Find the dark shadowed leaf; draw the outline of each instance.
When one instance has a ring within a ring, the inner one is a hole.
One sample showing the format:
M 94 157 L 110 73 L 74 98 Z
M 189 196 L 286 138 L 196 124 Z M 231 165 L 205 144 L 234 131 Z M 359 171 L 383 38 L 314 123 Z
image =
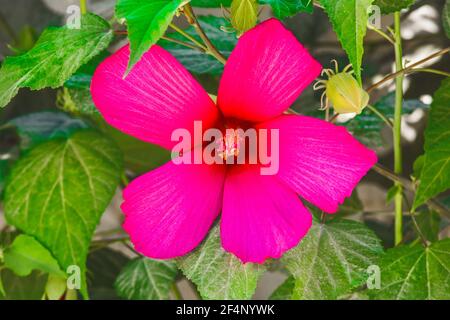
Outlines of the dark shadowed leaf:
M 115 291 L 114 284 L 118 276 L 130 259 L 120 252 L 107 248 L 95 250 L 90 253 L 87 260 L 87 279 L 90 299 L 95 300 L 115 300 L 119 298 Z
M 259 2 L 263 4 L 267 4 L 271 6 L 274 14 L 277 18 L 282 19 L 295 15 L 300 12 L 304 12 L 313 13 L 313 0 L 260 0 Z
M 191 72 L 199 74 L 220 74 L 223 70 L 223 64 L 213 57 L 196 50 L 164 40 L 160 40 L 159 44 L 170 52 Z M 211 16 L 200 16 L 199 21 L 202 27 L 211 41 L 224 56 L 228 57 L 238 41 L 235 34 L 222 31 L 220 28 L 229 25 L 229 22 L 223 18 Z M 192 26 L 184 30 L 199 41 L 200 39 Z M 173 33 L 167 36 L 180 40 L 185 40 L 181 35 Z
M 382 13 L 385 14 L 393 13 L 397 11 L 402 11 L 400 10 L 405 9 L 411 6 L 416 0 L 375 0 L 373 5 L 376 5 L 380 7 Z
M 40 300 L 43 298 L 48 277 L 47 274 L 37 271 L 32 272 L 29 276 L 25 277 L 21 277 L 14 274 L 14 272 L 8 269 L 4 269 L 0 271 L 0 281 L 1 283 L 0 288 L 4 290 L 0 290 L 0 300 Z
M 61 112 L 45 111 L 41 112 L 28 114 L 14 119 L 10 121 L 10 124 L 16 127 L 18 133 L 21 139 L 21 145 L 22 149 L 28 149 L 42 142 L 53 139 L 60 138 L 67 138 L 74 132 L 81 129 L 87 128 L 87 125 L 80 119 L 73 118 L 66 114 Z

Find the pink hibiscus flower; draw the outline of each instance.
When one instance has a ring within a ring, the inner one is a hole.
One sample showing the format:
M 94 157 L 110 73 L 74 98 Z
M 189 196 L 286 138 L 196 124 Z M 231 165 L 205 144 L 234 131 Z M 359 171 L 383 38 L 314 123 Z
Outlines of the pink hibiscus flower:
M 124 198 L 122 209 L 125 214 L 124 229 L 128 232 L 136 250 L 151 258 L 164 259 L 181 256 L 191 251 L 202 241 L 215 220 L 221 212 L 221 239 L 223 248 L 246 262 L 262 263 L 268 258 L 279 258 L 284 252 L 297 245 L 311 226 L 312 218 L 298 195 L 328 213 L 333 213 L 377 160 L 375 153 L 362 145 L 343 128 L 315 118 L 283 114 L 309 84 L 320 74 L 321 66 L 279 21 L 272 19 L 262 23 L 242 36 L 227 62 L 221 81 L 216 105 L 185 68 L 169 53 L 155 45 L 143 57 L 127 77 L 123 79 L 129 57 L 129 46 L 124 47 L 103 62 L 94 73 L 91 90 L 94 102 L 108 123 L 118 129 L 137 138 L 170 149 L 177 143 L 171 140 L 171 133 L 180 127 L 192 131 L 194 121 L 202 121 L 203 128 L 224 127 L 228 121 L 253 125 L 254 128 L 279 129 L 279 172 L 275 175 L 260 175 L 259 165 L 181 164 L 176 165 L 173 161 L 134 180 L 123 192 Z

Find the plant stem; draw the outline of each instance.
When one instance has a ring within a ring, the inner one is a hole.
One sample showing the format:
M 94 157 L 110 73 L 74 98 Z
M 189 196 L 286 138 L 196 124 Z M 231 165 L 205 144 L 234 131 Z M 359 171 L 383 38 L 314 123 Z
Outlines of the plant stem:
M 180 40 L 165 36 L 164 36 L 161 38 L 167 41 L 172 42 L 177 44 L 182 45 L 189 48 L 200 51 L 201 52 L 205 53 L 205 51 L 204 49 L 186 42 Z
M 367 105 L 367 108 L 373 112 L 375 114 L 382 120 L 392 129 L 393 129 L 393 124 L 390 119 L 389 119 L 383 114 L 374 107 L 371 105 Z
M 410 180 L 398 175 L 392 171 L 385 167 L 377 163 L 372 169 L 377 173 L 392 181 L 393 182 L 401 184 L 404 188 L 412 192 L 415 192 L 415 186 Z M 444 206 L 434 199 L 427 200 L 427 205 L 438 213 L 443 217 L 450 220 L 450 213 L 448 209 Z
M 87 0 L 80 0 L 80 6 L 81 14 L 84 15 L 87 13 Z
M 208 48 L 206 47 L 205 46 L 183 30 L 172 23 L 170 25 L 171 28 L 182 35 L 186 38 L 193 42 L 193 43 L 206 52 L 208 51 Z
M 183 300 L 182 294 L 181 293 L 175 281 L 172 285 L 172 290 L 177 300 Z
M 375 27 L 368 25 L 368 28 L 373 31 L 377 33 L 384 38 L 389 42 L 394 45 L 395 45 L 395 42 L 393 41 L 391 37 L 381 30 Z
M 412 70 L 414 71 L 412 72 L 425 72 L 440 75 L 447 77 L 450 77 L 450 73 L 448 72 L 443 71 L 434 69 L 426 68 L 416 68 Z
M 394 136 L 394 172 L 397 174 L 401 174 L 403 169 L 402 162 L 401 130 L 401 123 L 403 100 L 403 87 L 404 75 L 402 74 L 396 78 L 395 104 L 394 117 L 394 130 L 393 128 Z M 395 208 L 395 244 L 397 245 L 401 243 L 403 238 L 403 233 L 402 229 L 403 223 L 403 214 L 402 210 L 403 198 L 403 185 L 397 182 L 394 185 L 398 188 L 394 198 Z M 397 72 L 403 69 L 403 64 L 402 60 L 403 58 L 401 34 L 401 29 L 400 12 L 394 12 L 395 26 L 395 52 L 396 70 Z
M 207 49 L 206 53 L 207 53 L 213 56 L 219 61 L 224 64 L 226 63 L 226 59 L 217 49 L 207 36 L 206 34 L 199 23 L 197 18 L 194 13 L 190 4 L 186 4 L 183 8 L 184 12 L 189 23 L 193 26 L 204 43 L 206 45 Z
M 129 182 L 128 177 L 127 177 L 125 172 L 123 172 L 121 176 L 121 180 L 124 186 L 124 187 L 128 186 Z

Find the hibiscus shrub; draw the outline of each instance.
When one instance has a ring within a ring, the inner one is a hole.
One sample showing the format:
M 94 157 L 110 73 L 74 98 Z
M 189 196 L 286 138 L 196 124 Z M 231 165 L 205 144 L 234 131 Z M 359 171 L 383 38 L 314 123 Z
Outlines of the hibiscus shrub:
M 0 297 L 7 299 L 108 299 L 181 299 L 187 291 L 180 292 L 177 283 L 183 279 L 193 285 L 189 292 L 203 299 L 252 299 L 264 273 L 283 275 L 284 282 L 270 294 L 270 299 L 450 299 L 450 241 L 448 237 L 450 169 L 450 73 L 426 66 L 431 59 L 447 58 L 450 48 L 432 50 L 422 60 L 404 61 L 401 18 L 421 6 L 413 0 L 299 0 L 286 2 L 273 0 L 116 0 L 114 17 L 110 20 L 90 12 L 85 0 L 71 7 L 65 26 L 47 28 L 32 45 L 18 41 L 10 46 L 14 53 L 4 59 L 0 72 L 0 108 L 8 105 L 21 89 L 55 88 L 57 109 L 26 113 L 6 119 L 1 127 L 0 186 L 5 223 L 0 236 Z M 327 16 L 342 48 L 340 56 L 324 58 L 298 40 L 296 28 L 312 29 L 300 20 L 295 24 L 283 24 L 296 14 L 306 15 L 314 28 L 318 12 Z M 408 176 L 402 144 L 405 115 L 428 111 L 422 154 L 414 162 L 412 174 Z M 253 163 L 229 164 L 247 151 L 242 128 L 270 132 L 270 159 L 276 161 L 275 172 L 263 174 L 267 164 L 261 158 Z M 394 72 L 376 78 L 378 65 L 363 62 L 364 38 L 369 31 L 393 53 Z M 438 90 L 422 101 L 404 98 L 406 78 L 421 71 L 443 80 Z M 373 177 L 385 184 L 386 213 L 368 209 L 373 189 L 361 187 L 361 180 Z M 213 141 L 215 163 L 195 163 L 196 156 L 202 157 L 210 145 L 194 139 L 209 129 L 226 135 Z M 443 9 L 443 29 L 450 37 L 450 1 Z M 179 142 L 177 132 L 188 135 L 189 147 L 178 150 Z M 199 14 L 198 7 L 219 8 L 216 16 Z M 260 7 L 271 8 L 272 17 L 260 15 Z M 393 157 L 381 159 L 391 142 Z M 382 14 L 392 26 L 381 24 Z M 363 189 L 364 201 L 357 195 Z

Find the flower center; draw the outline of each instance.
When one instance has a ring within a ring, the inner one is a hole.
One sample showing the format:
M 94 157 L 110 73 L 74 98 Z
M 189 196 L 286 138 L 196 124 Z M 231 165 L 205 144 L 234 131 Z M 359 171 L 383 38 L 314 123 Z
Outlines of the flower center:
M 230 157 L 238 157 L 240 150 L 241 146 L 244 141 L 244 137 L 242 137 L 239 131 L 234 129 L 226 129 L 224 137 L 216 142 L 217 143 L 216 152 L 217 150 L 217 155 L 225 160 Z

